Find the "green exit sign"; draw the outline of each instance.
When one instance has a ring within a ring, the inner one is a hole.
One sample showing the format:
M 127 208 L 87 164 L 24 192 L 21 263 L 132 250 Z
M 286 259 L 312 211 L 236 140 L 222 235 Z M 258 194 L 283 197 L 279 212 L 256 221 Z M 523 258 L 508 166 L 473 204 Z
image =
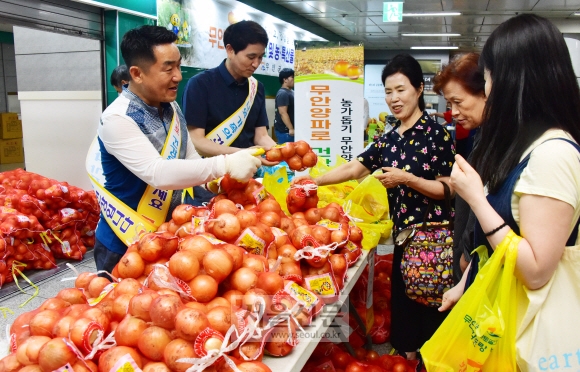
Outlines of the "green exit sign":
M 403 2 L 383 2 L 383 22 L 402 22 L 403 10 Z

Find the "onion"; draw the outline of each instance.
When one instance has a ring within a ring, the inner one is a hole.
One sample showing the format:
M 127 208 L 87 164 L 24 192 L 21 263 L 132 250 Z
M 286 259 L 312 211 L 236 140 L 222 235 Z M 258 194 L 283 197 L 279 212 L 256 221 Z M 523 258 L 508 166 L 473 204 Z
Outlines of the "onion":
M 316 241 L 322 245 L 326 245 L 330 244 L 331 240 L 331 234 L 330 230 L 323 226 L 313 226 L 312 229 L 312 235 Z
M 288 142 L 279 149 L 281 149 L 281 153 L 284 159 L 288 159 L 293 156 L 294 156 L 296 151 L 295 147 L 295 143 L 291 142 Z
M 322 219 L 321 214 L 319 209 L 317 208 L 309 208 L 305 213 L 305 218 L 308 222 L 310 225 L 314 225 Z
M 232 313 L 231 306 L 217 306 L 208 311 L 207 318 L 210 324 L 211 328 L 219 332 L 223 335 L 225 335 L 233 323 L 232 322 Z
M 189 282 L 189 286 L 191 291 L 191 295 L 196 301 L 204 303 L 208 302 L 213 299 L 216 295 L 218 290 L 218 283 L 212 276 L 202 274 L 197 276 L 193 280 Z
M 254 226 L 258 220 L 255 212 L 247 210 L 238 210 L 236 214 L 235 215 L 238 220 L 240 224 L 240 230 L 242 231 L 246 228 L 250 226 Z
M 213 249 L 213 246 L 207 239 L 199 235 L 188 237 L 183 239 L 180 243 L 180 250 L 185 250 L 194 252 L 200 264 L 201 263 L 204 255 L 209 251 Z
M 233 260 L 233 264 L 232 271 L 234 271 L 238 269 L 242 266 L 244 257 L 247 252 L 242 248 L 238 246 L 231 244 L 226 244 L 224 245 L 219 245 L 218 247 L 222 249 L 228 253 L 232 258 Z
M 271 272 L 275 273 L 279 275 L 279 269 L 280 271 L 279 265 L 277 259 L 268 258 L 268 271 Z
M 203 313 L 203 314 L 207 314 L 208 310 L 207 306 L 205 304 L 194 301 L 190 301 L 192 302 L 187 302 L 185 305 L 186 307 L 194 309 L 199 311 Z
M 236 215 L 235 214 L 239 211 L 236 205 L 232 200 L 227 199 L 223 199 L 214 203 L 213 207 L 214 211 L 214 216 L 217 217 L 225 213 L 232 214 Z
M 97 372 L 98 368 L 95 363 L 90 360 L 81 360 L 83 361 L 78 361 L 72 366 L 72 370 L 75 372 Z
M 11 354 L 0 360 L 0 371 L 5 372 L 16 372 L 21 370 L 23 366 L 22 365 L 18 360 L 16 355 L 15 354 Z
M 243 267 L 232 273 L 231 278 L 231 283 L 232 289 L 238 290 L 243 293 L 246 293 L 249 289 L 254 288 L 257 284 L 258 276 L 254 270 L 246 267 Z
M 267 259 L 264 256 L 252 254 L 246 254 L 244 257 L 242 266 L 245 267 L 252 269 L 257 273 L 261 273 L 262 272 L 267 271 L 268 265 Z
M 176 230 L 174 233 L 164 232 L 161 234 L 162 240 L 161 257 L 168 259 L 177 251 L 179 244 L 179 239 L 175 235 Z
M 274 212 L 270 211 L 266 211 L 266 212 L 261 213 L 259 217 L 260 222 L 261 222 L 270 227 L 273 227 L 280 228 L 281 224 L 281 218 L 279 213 Z
M 162 249 L 163 241 L 158 233 L 147 233 L 142 236 L 139 241 L 138 247 L 138 251 L 141 257 L 145 260 L 150 262 L 155 261 L 160 258 Z
M 295 229 L 291 235 L 291 240 L 293 245 L 297 248 L 302 248 L 310 243 L 305 239 L 305 238 L 312 235 L 312 230 L 310 226 L 299 226 Z
M 202 331 L 210 326 L 210 324 L 205 314 L 204 314 L 198 310 L 186 307 L 178 312 L 175 319 L 175 328 L 177 336 L 187 341 L 194 342 L 197 337 Z
M 240 234 L 240 223 L 234 214 L 228 213 L 224 213 L 217 217 L 214 223 L 212 232 L 218 239 L 230 242 L 237 238 Z
M 306 200 L 303 206 L 304 209 L 316 208 L 318 204 L 319 200 L 318 196 L 316 195 L 312 195 L 314 196 L 308 196 L 307 195 Z
M 151 321 L 151 316 L 150 318 L 149 311 L 152 301 L 159 296 L 155 291 L 149 290 L 144 291 L 144 292 L 133 297 L 129 305 L 129 313 L 133 316 L 137 317 L 145 321 Z
M 68 363 L 72 366 L 77 360 L 77 356 L 69 346 L 65 343 L 65 339 L 61 338 L 56 338 L 47 342 L 40 350 L 38 356 L 38 363 L 43 372 L 51 372 L 59 368 L 64 366 Z
M 274 212 L 278 214 L 282 213 L 282 210 L 280 205 L 276 200 L 276 199 L 270 197 L 264 200 L 260 203 L 258 205 L 258 211 L 263 213 L 266 212 Z
M 295 226 L 295 228 L 297 228 L 301 226 L 309 226 L 308 220 L 307 222 L 306 219 L 302 218 L 293 218 L 293 222 Z M 294 231 L 295 230 L 291 231 L 294 232 Z
M 73 304 L 87 304 L 87 300 L 84 292 L 77 288 L 65 288 L 60 291 L 56 296 L 56 298 L 59 298 L 67 302 L 72 305 Z
M 295 337 L 295 326 L 294 322 L 290 321 L 291 322 L 285 321 L 276 326 L 273 330 L 268 336 L 265 345 L 265 350 L 270 354 L 274 356 L 286 356 L 292 351 L 293 347 L 286 342 L 290 336 L 288 330 L 289 329 L 288 325 L 290 325 L 291 332 Z
M 289 239 L 287 235 L 284 235 L 282 239 L 282 237 L 277 237 L 275 242 L 271 244 L 270 245 L 267 250 L 267 254 L 268 264 L 270 259 L 276 260 L 278 256 L 277 249 L 277 241 L 279 240 L 282 242 L 279 244 L 283 245 L 289 242 Z
M 98 362 L 98 372 L 110 372 L 119 359 L 128 353 L 135 362 L 140 369 L 143 365 L 141 356 L 136 350 L 130 347 L 124 346 L 116 346 L 112 348 L 107 350 L 99 357 Z
M 261 289 L 265 291 L 269 295 L 274 295 L 279 291 L 284 289 L 284 281 L 282 277 L 276 273 L 270 272 L 264 272 L 259 274 L 258 279 L 258 283 L 256 287 L 257 289 Z
M 146 262 L 144 271 L 143 275 L 146 276 L 148 276 L 154 269 L 156 264 L 157 265 L 166 265 L 166 264 L 168 261 L 169 260 L 165 258 L 161 258 L 156 261 L 152 262 Z
M 235 349 L 232 353 L 233 356 L 244 360 L 240 352 L 240 348 L 245 356 L 258 362 L 262 361 L 263 357 L 263 350 L 261 347 L 261 342 L 247 342 L 239 347 Z
M 78 317 L 74 317 L 67 315 L 68 316 L 61 317 L 54 326 L 52 330 L 52 335 L 50 336 L 54 338 L 59 337 L 68 337 L 70 328 L 74 322 L 77 318 Z
M 362 230 L 358 227 L 354 225 L 352 226 L 350 226 L 350 231 L 349 240 L 351 240 L 353 242 L 357 243 L 361 241 L 363 237 L 362 232 Z
M 263 235 L 260 235 L 264 240 L 266 244 L 266 248 L 272 241 L 273 243 L 275 236 L 273 235 L 271 227 L 261 222 L 257 222 L 256 227 L 263 231 Z
M 62 315 L 66 315 L 75 318 L 75 319 L 80 317 L 85 311 L 91 308 L 91 306 L 87 304 L 73 304 Z
M 289 244 L 286 244 L 278 248 L 278 255 L 279 257 L 283 257 L 281 262 L 283 263 L 292 262 L 292 263 L 296 262 L 294 255 L 296 254 L 297 250 L 293 245 Z
M 125 294 L 129 294 L 133 296 L 138 294 L 142 287 L 141 283 L 136 279 L 131 278 L 127 278 L 118 282 L 114 290 L 115 297 Z
M 296 154 L 300 156 L 301 157 L 305 156 L 311 149 L 310 145 L 306 142 L 302 140 L 298 141 L 296 141 L 295 144 Z
M 120 322 L 114 335 L 117 345 L 124 346 L 137 347 L 138 341 L 142 334 L 144 330 L 150 326 L 143 320 L 130 315 L 126 315 L 124 319 Z
M 193 365 L 176 361 L 183 358 L 196 358 L 200 357 L 195 353 L 194 345 L 182 339 L 175 339 L 168 344 L 165 348 L 163 358 L 167 366 L 171 371 L 184 372 Z
M 91 298 L 98 298 L 104 288 L 110 283 L 109 279 L 102 277 L 94 277 L 91 281 L 88 288 L 88 291 Z
M 110 318 L 101 309 L 94 307 L 86 310 L 81 316 L 92 320 L 96 322 L 102 326 L 106 334 L 108 330 L 110 323 Z
M 42 372 L 42 371 L 39 365 L 35 364 L 33 365 L 28 365 L 20 369 L 16 369 L 17 371 L 22 372 Z M 8 369 L 3 369 L 3 366 L 1 362 L 0 364 L 0 370 L 4 371 L 8 371 Z M 81 372 L 83 371 L 78 371 Z
M 242 305 L 243 294 L 241 291 L 232 289 L 227 291 L 223 293 L 223 298 L 227 300 L 231 305 L 237 307 L 241 307 Z
M 179 238 L 184 238 L 187 236 L 194 235 L 195 233 L 195 228 L 192 222 L 186 222 L 185 224 L 181 225 L 176 234 Z
M 161 361 L 165 347 L 172 341 L 171 333 L 166 329 L 156 326 L 152 326 L 144 330 L 138 342 L 138 350 L 146 357 L 154 361 Z
M 222 249 L 215 249 L 206 253 L 203 259 L 203 266 L 207 275 L 208 275 L 215 279 L 218 283 L 222 281 L 232 272 L 233 266 L 233 259 L 231 255 Z M 200 301 L 203 302 L 208 302 L 206 301 Z
M 190 281 L 199 273 L 200 263 L 195 253 L 187 250 L 183 250 L 176 253 L 170 258 L 169 263 L 169 270 L 172 275 L 184 281 Z
M 153 325 L 161 327 L 170 330 L 174 329 L 174 318 L 178 311 L 183 305 L 179 297 L 171 295 L 162 295 L 153 300 L 150 307 L 150 314 Z
M 80 289 L 81 288 L 85 290 L 88 290 L 88 286 L 90 282 L 93 278 L 97 276 L 97 274 L 89 272 L 84 272 L 80 274 L 79 274 L 75 281 L 75 287 Z
M 293 220 L 293 219 L 286 217 L 282 217 L 281 220 L 280 224 L 280 228 L 289 234 L 295 227 Z
M 43 302 L 39 308 L 39 310 L 59 310 L 67 308 L 71 306 L 71 304 L 59 298 L 49 298 Z
M 39 350 L 52 338 L 45 336 L 31 336 L 25 340 L 22 344 L 18 346 L 16 353 L 16 357 L 19 363 L 23 365 L 29 365 L 38 364 Z
M 101 325 L 91 319 L 83 318 L 78 318 L 72 325 L 70 329 L 70 333 L 69 337 L 72 342 L 78 347 L 81 352 L 88 354 L 92 350 L 92 346 L 98 336 L 99 331 L 104 332 L 105 331 Z
M 228 191 L 228 198 L 236 204 L 241 204 L 243 205 L 248 203 L 244 190 L 240 189 L 233 189 L 235 190 Z
M 287 162 L 288 164 L 290 169 L 293 170 L 297 171 L 303 168 L 303 165 L 301 157 L 297 155 L 294 155 L 294 156 L 288 159 Z
M 36 336 L 42 336 L 51 337 L 53 328 L 61 317 L 61 313 L 56 310 L 49 309 L 41 311 L 32 318 L 30 322 L 30 331 L 31 335 Z
M 173 210 L 172 214 L 172 218 L 177 225 L 182 225 L 187 222 L 191 222 L 195 209 L 192 205 L 184 204 L 180 205 L 179 205 Z
M 300 265 L 296 262 L 289 262 L 287 263 L 282 263 L 280 267 L 280 275 L 285 279 L 289 279 L 294 281 L 299 284 L 302 282 L 302 272 L 300 268 Z
M 172 372 L 169 368 L 165 363 L 161 362 L 152 362 L 145 365 L 142 370 L 144 372 Z M 165 348 L 167 349 L 171 343 Z M 175 340 L 171 341 L 175 341 L 177 340 Z
M 254 288 L 247 291 L 244 295 L 242 301 L 242 308 L 251 312 L 258 311 L 259 307 L 257 306 L 265 306 L 264 311 L 265 311 L 271 307 L 271 297 L 263 289 Z M 261 304 L 263 300 L 263 305 Z
M 321 210 L 321 215 L 323 219 L 327 219 L 332 221 L 337 223 L 340 219 L 341 215 L 340 210 L 334 207 L 330 206 L 330 204 L 323 208 Z
M 229 301 L 223 297 L 216 297 L 206 304 L 206 307 L 208 311 L 214 308 L 215 307 L 221 306 L 230 307 L 231 305 Z
M 348 231 L 345 229 L 341 229 L 339 230 L 335 230 L 331 232 L 331 242 L 336 243 L 340 245 L 345 243 L 347 239 L 348 235 Z
M 237 365 L 237 368 L 242 372 L 272 372 L 270 368 L 265 364 L 261 362 L 255 361 L 251 361 L 247 362 L 243 362 Z
M 143 273 L 145 264 L 139 253 L 135 252 L 131 252 L 125 254 L 121 259 L 117 267 L 119 274 L 120 278 L 136 278 L 140 277 Z
M 302 159 L 304 167 L 310 168 L 311 167 L 315 166 L 318 160 L 318 158 L 316 154 L 312 151 L 308 151 L 305 155 L 303 155 Z
M 169 226 L 169 222 L 165 222 L 161 224 L 157 230 L 157 232 L 161 232 L 168 231 Z
M 168 221 L 167 230 L 160 233 L 167 233 L 171 235 L 175 235 L 180 226 L 179 224 L 175 223 L 175 221 L 173 220 Z
M 265 153 L 267 161 L 278 162 L 283 160 L 283 157 L 280 148 L 273 147 Z

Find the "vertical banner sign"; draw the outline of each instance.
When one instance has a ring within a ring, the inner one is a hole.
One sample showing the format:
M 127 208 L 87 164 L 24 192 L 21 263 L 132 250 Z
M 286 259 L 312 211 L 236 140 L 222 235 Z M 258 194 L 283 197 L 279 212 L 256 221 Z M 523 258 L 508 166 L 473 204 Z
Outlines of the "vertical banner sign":
M 228 26 L 242 20 L 252 20 L 261 24 L 267 32 L 269 40 L 262 63 L 255 73 L 265 75 L 278 76 L 280 70 L 284 68 L 293 68 L 295 55 L 294 40 L 302 36 L 301 32 L 292 31 L 282 23 L 273 23 L 267 15 L 254 9 L 250 14 L 242 13 L 243 4 L 222 3 L 218 1 L 198 0 L 158 0 L 158 25 L 165 27 L 174 32 L 178 38 L 176 43 L 180 50 L 182 58 L 182 65 L 187 66 L 207 69 L 217 67 L 226 57 L 225 45 L 223 39 L 224 32 Z
M 296 46 L 295 94 L 295 139 L 307 141 L 320 158 L 326 159 L 326 165 L 334 165 L 337 154 L 348 161 L 357 157 L 363 150 L 364 125 L 363 121 L 364 113 L 363 82 L 364 53 L 362 44 L 350 44 L 342 42 L 307 42 L 297 41 Z

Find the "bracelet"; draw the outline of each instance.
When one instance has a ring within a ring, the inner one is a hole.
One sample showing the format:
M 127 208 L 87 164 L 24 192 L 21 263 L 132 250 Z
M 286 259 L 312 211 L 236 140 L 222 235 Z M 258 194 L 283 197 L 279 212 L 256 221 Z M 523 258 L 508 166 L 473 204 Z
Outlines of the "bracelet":
M 486 233 L 484 233 L 485 237 L 488 237 L 496 233 L 500 230 L 509 225 L 505 222 L 496 228 Z

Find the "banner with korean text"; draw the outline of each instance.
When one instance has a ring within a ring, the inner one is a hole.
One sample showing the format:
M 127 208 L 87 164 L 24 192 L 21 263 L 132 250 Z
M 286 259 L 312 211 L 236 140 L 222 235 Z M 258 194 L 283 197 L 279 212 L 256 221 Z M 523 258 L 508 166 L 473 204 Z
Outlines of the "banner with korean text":
M 341 42 L 307 42 L 297 41 L 296 46 L 295 73 L 295 139 L 307 141 L 320 158 L 326 159 L 326 165 L 334 165 L 337 154 L 348 161 L 356 158 L 363 150 L 364 122 L 364 100 L 363 96 L 364 88 L 364 53 L 362 44 L 352 44 Z
M 183 66 L 207 69 L 217 67 L 226 57 L 226 53 L 223 35 L 227 27 L 241 20 L 253 20 L 263 26 L 267 33 L 269 41 L 261 65 L 255 73 L 265 75 L 277 76 L 282 68 L 293 68 L 295 55 L 294 40 L 309 37 L 309 33 L 300 31 L 295 27 L 289 24 L 239 2 L 223 0 L 158 0 L 158 25 L 166 27 L 178 36 L 176 43 L 181 53 Z

